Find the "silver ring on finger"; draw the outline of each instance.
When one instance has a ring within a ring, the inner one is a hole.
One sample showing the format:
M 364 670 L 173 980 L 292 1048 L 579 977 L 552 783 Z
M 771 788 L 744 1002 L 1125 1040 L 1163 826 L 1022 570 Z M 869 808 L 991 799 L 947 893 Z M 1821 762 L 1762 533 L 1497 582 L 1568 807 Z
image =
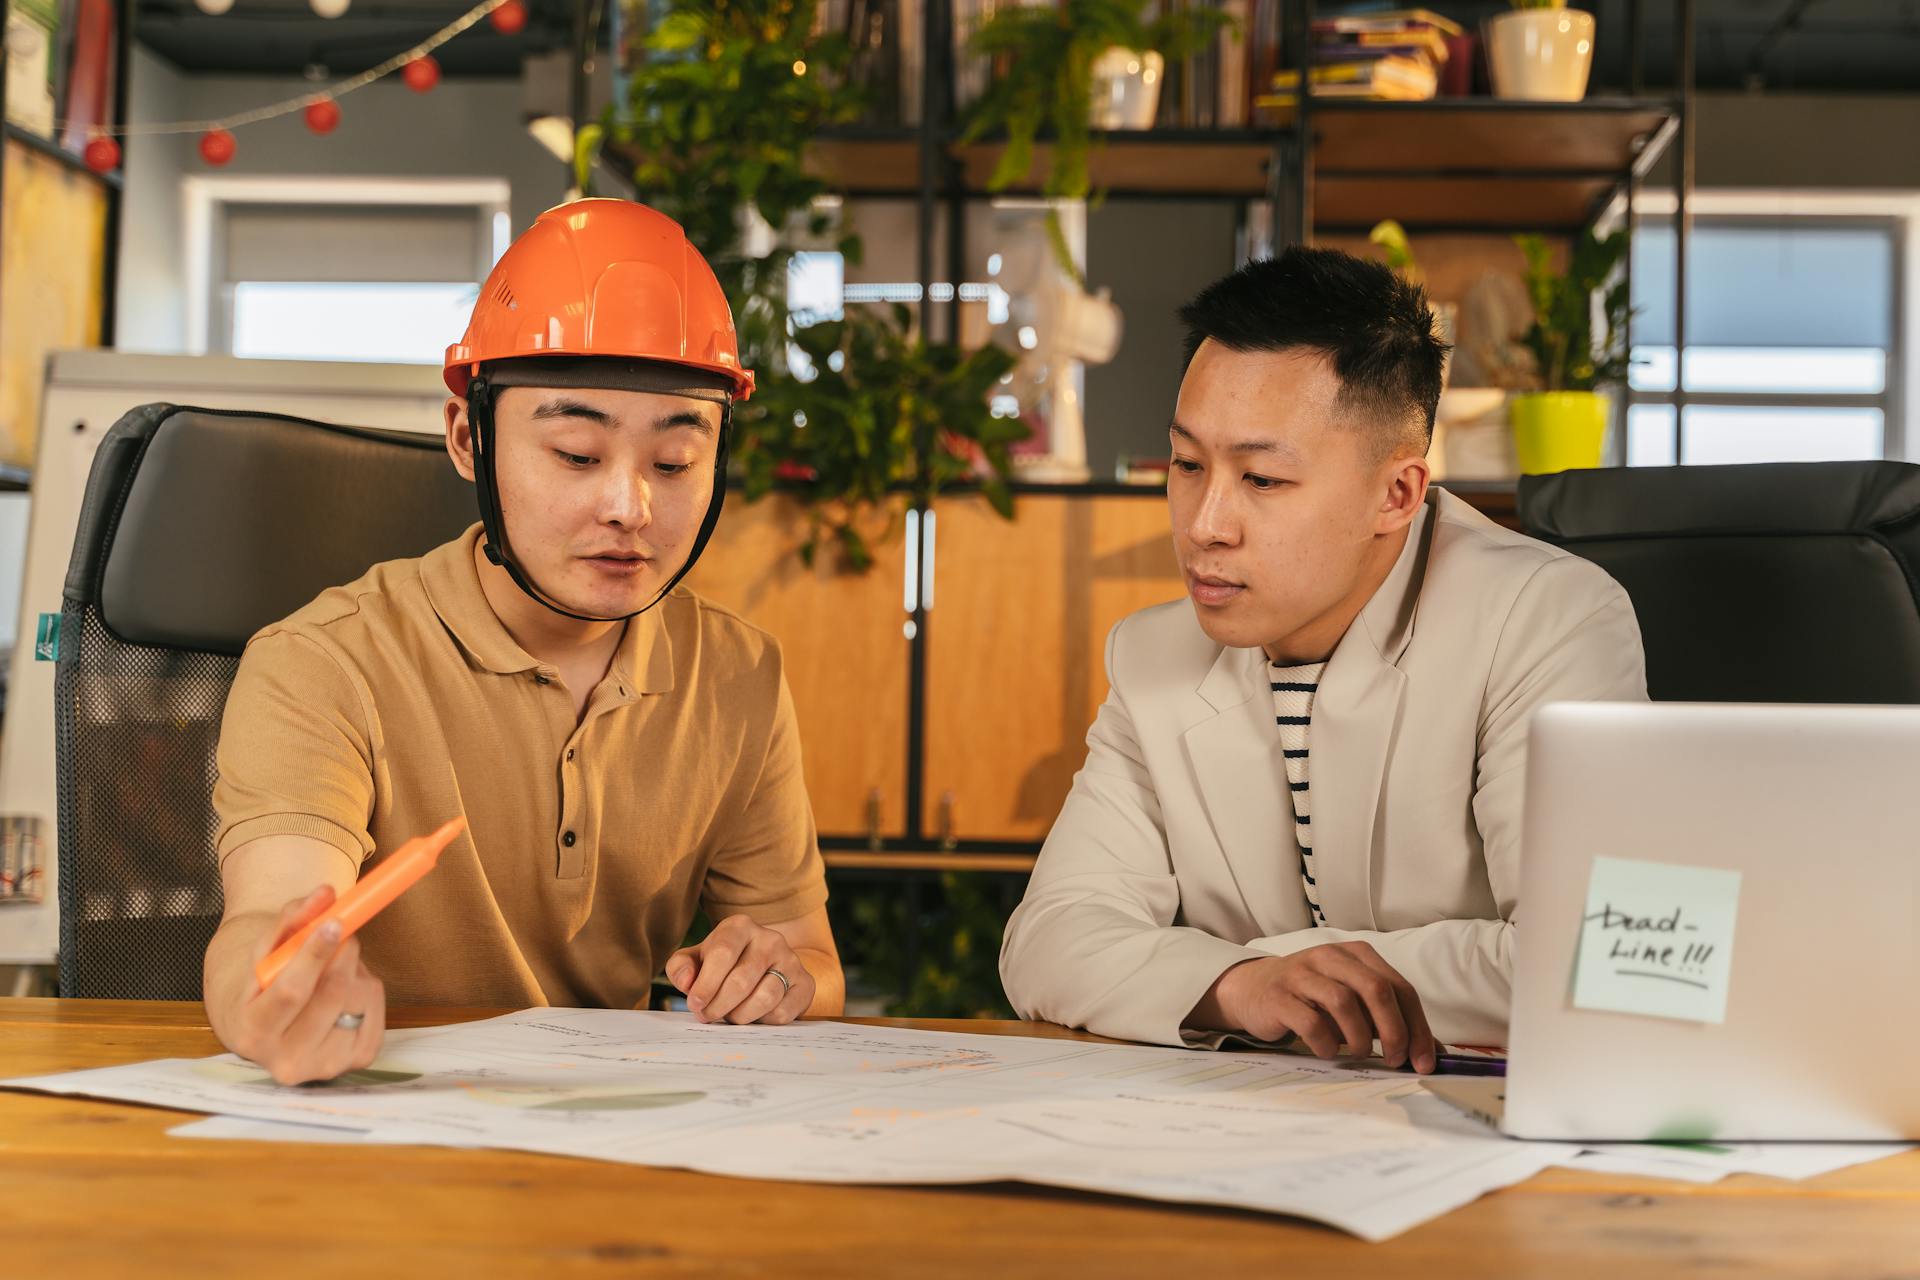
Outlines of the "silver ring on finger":
M 342 1013 L 335 1020 L 334 1027 L 342 1031 L 353 1032 L 358 1030 L 364 1024 L 366 1015 L 362 1013 Z
M 777 979 L 783 984 L 783 999 L 792 990 L 792 983 L 779 969 L 770 967 L 767 971 L 768 975 Z

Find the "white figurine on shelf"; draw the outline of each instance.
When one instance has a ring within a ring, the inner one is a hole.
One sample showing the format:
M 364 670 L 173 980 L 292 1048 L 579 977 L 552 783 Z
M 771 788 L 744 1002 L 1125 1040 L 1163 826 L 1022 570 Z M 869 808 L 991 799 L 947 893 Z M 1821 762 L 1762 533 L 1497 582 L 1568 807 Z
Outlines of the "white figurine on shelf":
M 1025 418 L 1035 431 L 1027 445 L 1014 449 L 1017 475 L 1027 481 L 1077 483 L 1089 479 L 1083 404 L 1085 363 L 1105 363 L 1115 356 L 1122 336 L 1122 315 L 1105 288 L 1094 294 L 1086 292 L 1055 256 L 1044 202 L 1011 201 L 996 205 L 1000 251 L 989 264 L 989 277 L 1006 295 L 1005 318 L 995 320 L 1021 358 L 995 408 Z M 1085 261 L 1085 203 L 1063 200 L 1056 206 L 1065 241 L 1077 261 Z

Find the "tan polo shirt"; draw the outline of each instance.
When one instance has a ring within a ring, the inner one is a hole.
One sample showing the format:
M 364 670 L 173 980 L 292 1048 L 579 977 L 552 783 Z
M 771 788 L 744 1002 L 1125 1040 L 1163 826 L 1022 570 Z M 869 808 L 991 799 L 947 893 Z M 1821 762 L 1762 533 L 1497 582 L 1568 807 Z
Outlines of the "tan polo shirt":
M 469 828 L 441 855 L 437 868 L 361 930 L 364 957 L 395 1004 L 632 1007 L 645 1001 L 652 978 L 684 937 L 698 903 L 716 920 L 741 912 L 765 924 L 796 918 L 822 906 L 827 893 L 778 644 L 769 635 L 682 589 L 629 623 L 608 671 L 577 725 L 568 689 L 512 639 L 484 597 L 473 556 L 481 526 L 420 558 L 384 563 L 254 636 L 246 649 L 224 713 L 214 797 L 220 859 L 257 837 L 295 833 L 328 842 L 362 871 L 407 839 L 464 814 Z

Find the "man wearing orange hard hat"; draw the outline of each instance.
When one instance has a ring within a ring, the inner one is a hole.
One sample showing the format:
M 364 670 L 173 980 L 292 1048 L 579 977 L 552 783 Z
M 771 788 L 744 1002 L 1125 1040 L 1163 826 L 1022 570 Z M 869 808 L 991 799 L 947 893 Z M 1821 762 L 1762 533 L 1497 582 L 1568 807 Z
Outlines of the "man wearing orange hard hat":
M 774 1022 L 841 1011 L 845 987 L 824 907 L 826 890 L 779 647 L 773 638 L 678 586 L 710 539 L 722 509 L 731 407 L 752 393 L 725 295 L 709 266 L 673 220 L 633 202 L 589 198 L 549 210 L 506 251 L 483 286 L 466 333 L 445 358 L 447 452 L 477 489 L 480 523 L 422 558 L 383 563 L 251 639 L 225 709 L 215 794 L 226 912 L 205 958 L 206 1009 L 221 1040 L 286 1083 L 332 1078 L 373 1061 L 389 1004 L 641 1007 L 662 970 L 702 1021 Z M 254 966 L 346 891 L 382 854 L 456 816 L 467 823 L 428 876 L 348 938 L 323 925 L 263 990 Z M 678 950 L 699 908 L 717 922 L 698 945 Z

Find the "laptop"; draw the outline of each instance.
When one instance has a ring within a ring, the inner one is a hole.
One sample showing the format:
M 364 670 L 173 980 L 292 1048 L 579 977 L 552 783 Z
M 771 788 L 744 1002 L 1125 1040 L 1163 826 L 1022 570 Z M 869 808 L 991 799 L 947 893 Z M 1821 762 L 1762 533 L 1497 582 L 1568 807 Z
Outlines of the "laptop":
M 1429 1078 L 1429 1089 L 1516 1137 L 1587 1141 L 1920 1140 L 1920 708 L 1797 705 L 1572 703 L 1543 707 L 1531 727 L 1507 1076 Z

